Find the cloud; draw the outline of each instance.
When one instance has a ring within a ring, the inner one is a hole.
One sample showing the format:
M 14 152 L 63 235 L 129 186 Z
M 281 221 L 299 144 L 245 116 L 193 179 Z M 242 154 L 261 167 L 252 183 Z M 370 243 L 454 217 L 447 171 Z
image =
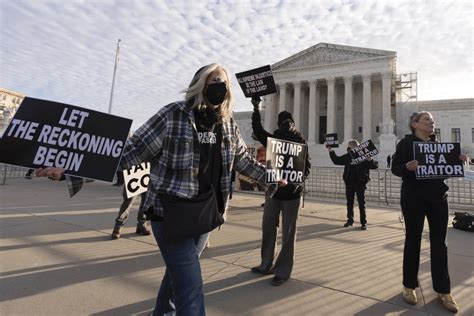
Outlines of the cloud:
M 187 86 L 194 72 L 201 66 L 215 61 L 223 64 L 233 73 L 276 62 L 321 42 L 398 51 L 398 72 L 419 71 L 419 96 L 425 99 L 473 97 L 469 87 L 474 84 L 473 65 L 473 4 L 469 1 L 280 1 L 138 1 L 110 0 L 92 1 L 0 0 L 1 17 L 0 67 L 1 71 L 0 86 L 32 96 L 107 111 L 109 100 L 117 39 L 122 38 L 114 96 L 113 113 L 133 118 L 135 129 L 165 104 L 182 98 L 180 91 Z M 238 96 L 236 110 L 251 110 L 251 105 L 244 97 L 233 77 L 235 91 Z

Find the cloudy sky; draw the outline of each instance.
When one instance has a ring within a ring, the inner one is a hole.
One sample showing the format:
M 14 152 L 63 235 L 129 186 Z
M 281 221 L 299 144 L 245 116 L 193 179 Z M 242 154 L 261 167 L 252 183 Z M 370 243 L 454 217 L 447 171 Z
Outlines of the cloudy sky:
M 220 1 L 168 0 L 82 0 L 0 0 L 0 86 L 29 96 L 67 103 L 106 112 L 108 108 L 117 39 L 122 38 L 112 113 L 133 119 L 135 129 L 165 104 L 182 98 L 180 91 L 187 86 L 194 72 L 203 65 L 213 62 L 221 63 L 234 73 L 268 64 L 272 64 L 321 42 L 396 51 L 398 55 L 397 72 L 418 71 L 418 100 L 474 97 L 473 1 L 459 0 L 448 1 L 434 0 L 385 1 L 309 0 L 252 1 L 244 0 Z M 234 77 L 234 91 L 239 96 L 236 111 L 251 110 L 249 102 L 242 97 L 242 93 Z

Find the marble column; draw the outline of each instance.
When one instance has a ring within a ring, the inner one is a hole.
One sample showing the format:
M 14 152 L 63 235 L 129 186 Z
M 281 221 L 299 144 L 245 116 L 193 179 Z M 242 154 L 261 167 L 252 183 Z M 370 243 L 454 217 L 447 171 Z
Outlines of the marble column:
M 332 77 L 326 79 L 327 83 L 327 126 L 326 133 L 334 133 L 336 132 L 335 123 L 335 79 L 336 78 Z
M 382 159 L 387 157 L 387 155 L 391 154 L 395 151 L 396 143 L 396 137 L 393 133 L 393 121 L 391 117 L 391 94 L 392 72 L 381 73 L 382 85 L 382 129 L 381 133 L 379 137 L 379 154 L 378 156 Z
M 371 75 L 362 75 L 363 87 L 363 99 L 362 104 L 363 102 L 362 109 L 363 113 L 362 128 L 363 135 L 362 137 L 362 141 L 367 141 L 365 140 L 371 139 L 372 135 L 371 114 L 372 116 L 371 101 Z
M 382 134 L 389 134 L 393 133 L 393 128 L 391 118 L 391 88 L 392 72 L 382 73 Z
M 273 119 L 273 115 L 272 115 L 274 111 L 273 106 L 274 108 L 273 95 L 268 95 L 264 97 L 265 110 L 265 114 L 264 127 L 267 131 L 271 130 L 272 123 Z
M 279 89 L 280 93 L 279 100 L 279 108 L 278 113 L 285 110 L 286 108 L 286 83 L 281 83 L 283 84 L 279 84 Z
M 294 99 L 293 116 L 295 123 L 296 128 L 300 131 L 302 127 L 300 123 L 301 109 L 301 82 L 295 82 L 293 83 L 294 87 Z
M 318 87 L 318 83 L 316 80 L 315 85 L 315 104 L 316 114 L 315 116 L 316 118 L 314 122 L 316 127 L 315 128 L 316 133 L 315 138 L 315 142 L 318 143 L 319 143 L 320 133 L 320 114 L 321 110 L 320 97 L 320 90 Z
M 352 76 L 345 76 L 344 79 L 345 90 L 344 99 L 344 142 L 348 142 L 349 140 L 353 139 L 353 88 L 352 84 L 353 80 Z
M 316 134 L 317 133 L 316 128 L 318 124 L 318 115 L 317 111 L 319 110 L 319 105 L 315 104 L 320 101 L 317 98 L 317 81 L 309 81 L 309 104 L 308 127 L 308 143 L 313 144 L 317 142 L 318 138 Z

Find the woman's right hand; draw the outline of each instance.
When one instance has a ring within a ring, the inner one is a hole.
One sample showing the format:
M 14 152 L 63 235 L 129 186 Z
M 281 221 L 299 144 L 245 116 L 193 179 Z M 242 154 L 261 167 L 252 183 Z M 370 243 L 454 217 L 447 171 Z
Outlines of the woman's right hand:
M 417 160 L 413 160 L 408 162 L 405 164 L 406 169 L 410 171 L 415 171 L 419 163 Z
M 48 167 L 44 168 L 39 168 L 35 171 L 35 175 L 38 177 L 48 177 L 49 179 L 58 181 L 61 180 L 65 170 L 64 168 L 51 167 Z

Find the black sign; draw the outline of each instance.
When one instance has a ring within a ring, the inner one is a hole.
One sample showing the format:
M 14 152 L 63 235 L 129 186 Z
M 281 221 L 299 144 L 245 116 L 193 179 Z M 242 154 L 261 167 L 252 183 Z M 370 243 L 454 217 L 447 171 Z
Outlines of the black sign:
M 337 133 L 332 133 L 328 134 L 325 134 L 325 143 L 327 146 L 328 147 L 335 148 L 339 147 L 338 139 L 337 137 Z
M 353 159 L 353 163 L 357 164 L 368 159 L 369 158 L 374 156 L 378 154 L 379 152 L 372 141 L 370 140 L 366 140 L 368 141 L 363 142 L 358 146 L 350 150 L 349 153 Z
M 270 65 L 269 65 L 236 74 L 237 79 L 246 97 L 253 97 L 262 96 L 270 94 L 276 93 L 276 89 L 274 80 L 272 72 Z
M 71 105 L 26 97 L 23 101 L 16 114 L 6 129 L 0 142 L 0 162 L 31 168 L 46 167 L 60 167 L 66 169 L 65 174 L 82 177 L 112 182 L 117 168 L 132 121 L 131 120 Z
M 304 173 L 307 151 L 307 146 L 303 144 L 271 138 L 267 138 L 266 161 L 266 176 L 265 181 L 267 184 L 276 183 L 283 179 L 287 180 L 290 183 L 304 183 Z
M 414 159 L 419 163 L 416 170 L 416 179 L 431 179 L 451 177 L 464 177 L 463 163 L 459 158 L 461 152 L 460 143 L 447 143 L 425 142 L 413 142 Z

